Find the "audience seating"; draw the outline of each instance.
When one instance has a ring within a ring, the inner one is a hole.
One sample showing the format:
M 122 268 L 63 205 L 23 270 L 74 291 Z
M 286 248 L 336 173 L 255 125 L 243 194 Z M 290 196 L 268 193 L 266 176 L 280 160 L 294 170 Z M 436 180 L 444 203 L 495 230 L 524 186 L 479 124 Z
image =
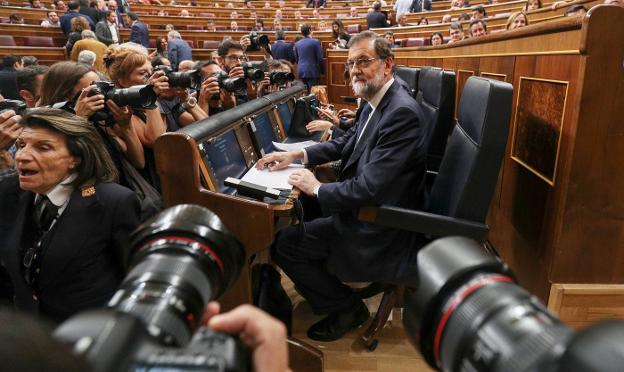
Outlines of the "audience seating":
M 187 25 L 187 30 L 196 30 L 200 31 L 204 30 L 204 26 L 202 25 Z
M 420 70 L 420 68 L 415 68 L 402 66 L 397 68 L 396 75 L 406 82 L 409 85 L 412 97 L 416 98 L 416 95 L 418 91 L 418 81 Z
M 5 46 L 17 46 L 13 37 L 9 35 L 0 35 L 0 45 Z
M 203 41 L 202 47 L 204 48 L 202 49 L 217 49 L 220 43 L 219 41 L 211 40 L 205 40 L 207 41 Z
M 411 47 L 424 46 L 425 44 L 425 38 L 409 38 L 405 40 L 405 44 L 403 46 L 407 47 Z
M 361 28 L 359 24 L 350 24 L 352 25 L 347 25 L 347 32 L 351 34 L 359 33 Z
M 511 113 L 513 88 L 510 84 L 478 77 L 470 77 L 465 86 L 461 99 L 457 124 L 452 133 L 437 176 L 432 189 L 427 212 L 388 206 L 362 208 L 360 215 L 360 219 L 384 226 L 416 232 L 432 238 L 448 236 L 463 236 L 482 241 L 489 232 L 485 220 L 491 199 L 495 188 L 507 141 Z M 372 352 L 377 346 L 377 338 L 395 304 L 400 300 L 399 295 L 406 289 L 402 286 L 392 286 L 385 290 L 381 304 L 373 321 L 360 339 Z
M 420 70 L 418 82 L 418 92 L 415 99 L 420 103 L 424 118 L 427 124 L 428 149 L 427 154 L 427 167 L 428 171 L 436 172 L 438 168 L 446 147 L 448 136 L 452 128 L 454 116 L 456 81 L 456 74 L 451 71 L 446 71 L 440 68 L 426 67 Z
M 24 46 L 41 47 L 55 47 L 54 43 L 53 38 L 44 36 L 29 36 L 24 38 Z

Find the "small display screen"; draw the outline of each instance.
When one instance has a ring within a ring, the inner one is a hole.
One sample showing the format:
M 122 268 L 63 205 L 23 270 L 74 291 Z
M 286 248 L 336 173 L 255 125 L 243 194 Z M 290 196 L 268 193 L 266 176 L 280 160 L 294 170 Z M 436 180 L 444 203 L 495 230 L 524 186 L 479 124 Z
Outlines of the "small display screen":
M 273 141 L 277 142 L 278 140 L 269 117 L 268 113 L 265 112 L 256 117 L 253 121 L 256 129 L 256 135 L 259 142 L 260 146 L 263 151 L 263 155 L 275 151 L 274 147 L 272 143 Z
M 239 144 L 233 131 L 229 131 L 215 138 L 211 141 L 203 142 L 200 146 L 204 153 L 205 161 L 214 172 L 215 177 L 218 184 L 217 188 L 220 193 L 234 194 L 235 189 L 225 186 L 224 182 L 227 177 L 241 178 L 248 169 L 243 152 Z
M 288 102 L 281 103 L 283 104 L 278 105 L 278 113 L 285 133 L 286 135 L 289 131 L 290 125 L 291 125 L 292 115 Z

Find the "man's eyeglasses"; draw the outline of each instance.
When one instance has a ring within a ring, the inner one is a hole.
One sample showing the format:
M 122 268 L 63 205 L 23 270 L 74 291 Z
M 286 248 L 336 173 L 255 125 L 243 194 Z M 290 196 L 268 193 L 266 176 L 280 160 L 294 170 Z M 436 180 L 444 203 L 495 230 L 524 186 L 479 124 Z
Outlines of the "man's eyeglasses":
M 370 66 L 373 61 L 380 59 L 378 58 L 362 58 L 355 61 L 348 60 L 345 64 L 346 68 L 349 70 L 353 69 L 354 66 L 361 69 L 362 68 L 366 68 Z
M 230 62 L 234 62 L 238 61 L 243 62 L 247 62 L 248 60 L 247 56 L 243 55 L 228 55 L 230 56 L 226 56 L 225 59 Z

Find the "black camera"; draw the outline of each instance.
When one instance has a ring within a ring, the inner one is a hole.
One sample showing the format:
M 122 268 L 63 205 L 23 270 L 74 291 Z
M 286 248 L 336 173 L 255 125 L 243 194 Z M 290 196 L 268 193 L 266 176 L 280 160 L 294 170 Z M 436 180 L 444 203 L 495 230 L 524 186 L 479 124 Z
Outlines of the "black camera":
M 220 71 L 213 74 L 217 79 L 220 88 L 225 90 L 229 92 L 244 92 L 247 86 L 246 83 L 245 78 L 230 78 L 227 72 L 223 71 Z
M 594 326 L 576 335 L 552 314 L 533 296 L 516 284 L 508 267 L 501 261 L 488 253 L 477 243 L 469 239 L 456 237 L 438 239 L 422 249 L 417 254 L 418 276 L 414 291 L 406 291 L 406 307 L 404 313 L 404 325 L 409 338 L 422 354 L 432 368 L 443 371 L 488 371 L 492 372 L 535 371 L 620 371 L 624 362 L 624 322 L 608 322 Z
M 265 35 L 260 35 L 260 36 L 254 31 L 252 31 L 248 36 L 250 40 L 250 45 L 248 49 L 249 50 L 259 50 L 260 47 L 264 48 L 268 50 L 268 46 L 270 42 L 269 37 Z
M 147 109 L 154 108 L 158 97 L 151 85 L 137 85 L 126 88 L 116 88 L 113 83 L 105 81 L 96 81 L 90 84 L 96 86 L 89 91 L 88 96 L 103 95 L 105 102 L 111 100 L 120 107 L 127 106 L 136 109 Z M 111 112 L 105 104 L 104 108 L 93 114 L 89 119 L 94 122 L 104 121 L 107 126 L 115 125 L 115 120 Z M 80 94 L 79 92 L 72 102 L 72 109 L 75 104 L 76 100 Z
M 159 71 L 163 71 L 168 78 L 168 82 L 170 87 L 189 88 L 199 91 L 203 80 L 200 70 L 192 70 L 181 72 L 174 71 L 171 67 L 163 65 L 155 67 L 154 72 Z
M 293 73 L 287 72 L 278 71 L 274 71 L 269 73 L 269 77 L 271 84 L 273 84 L 281 86 L 286 84 L 286 83 L 294 81 L 295 77 Z
M 26 109 L 28 108 L 25 102 L 18 100 L 6 99 L 0 102 L 0 113 L 1 113 L 8 110 L 13 110 L 16 114 L 17 115 L 23 115 Z
M 267 69 L 267 65 L 266 61 L 249 61 L 251 62 L 246 62 L 242 64 L 244 72 L 246 78 L 253 81 L 258 82 L 264 79 L 265 75 L 265 70 Z
M 250 371 L 249 352 L 238 339 L 200 327 L 203 311 L 208 302 L 218 297 L 235 282 L 244 264 L 245 250 L 232 234 L 227 231 L 218 217 L 206 208 L 194 205 L 178 205 L 160 213 L 137 228 L 130 237 L 130 247 L 135 252 L 129 272 L 108 305 L 108 309 L 88 311 L 70 318 L 55 330 L 54 337 L 73 346 L 74 351 L 84 357 L 96 371 L 145 371 L 149 370 L 172 371 Z

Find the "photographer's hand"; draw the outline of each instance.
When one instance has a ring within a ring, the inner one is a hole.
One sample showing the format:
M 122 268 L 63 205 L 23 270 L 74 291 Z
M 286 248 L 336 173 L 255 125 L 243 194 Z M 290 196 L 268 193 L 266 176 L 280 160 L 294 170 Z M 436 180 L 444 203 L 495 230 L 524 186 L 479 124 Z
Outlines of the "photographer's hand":
M 82 91 L 76 102 L 74 109 L 76 115 L 83 117 L 88 119 L 90 117 L 96 112 L 104 108 L 104 96 L 99 94 L 88 97 L 88 92 L 96 86 L 92 85 L 82 90 Z
M 340 119 L 336 113 L 332 110 L 319 107 L 317 111 L 319 114 L 320 119 L 326 120 L 332 123 L 337 126 L 339 124 L 340 120 Z
M 0 151 L 8 150 L 15 142 L 22 130 L 22 127 L 17 123 L 21 120 L 21 116 L 15 114 L 14 110 L 8 110 L 0 114 Z
M 257 86 L 256 93 L 259 98 L 268 92 L 268 88 L 271 85 L 269 77 L 268 77 L 265 72 L 265 77 L 264 79 L 257 83 Z
M 236 66 L 231 69 L 228 74 L 230 78 L 244 78 L 245 76 L 244 70 L 243 70 L 242 66 Z
M 241 305 L 229 312 L 222 314 L 213 316 L 209 321 L 208 326 L 216 331 L 223 332 L 239 336 L 241 340 L 252 350 L 253 371 L 268 371 L 275 372 L 290 371 L 288 364 L 288 346 L 286 338 L 286 330 L 283 324 L 263 311 L 250 305 Z
M 244 51 L 246 51 L 249 46 L 251 45 L 251 41 L 249 36 L 247 35 L 245 35 L 241 37 L 239 41 L 240 45 L 242 46 Z
M 114 117 L 116 123 L 121 127 L 126 127 L 130 124 L 130 120 L 132 116 L 132 112 L 129 110 L 128 106 L 120 107 L 111 100 L 109 99 L 106 103 Z
M 169 88 L 168 79 L 164 72 L 162 71 L 157 71 L 148 79 L 147 84 L 152 86 L 156 94 L 159 95 L 164 91 L 168 89 Z

